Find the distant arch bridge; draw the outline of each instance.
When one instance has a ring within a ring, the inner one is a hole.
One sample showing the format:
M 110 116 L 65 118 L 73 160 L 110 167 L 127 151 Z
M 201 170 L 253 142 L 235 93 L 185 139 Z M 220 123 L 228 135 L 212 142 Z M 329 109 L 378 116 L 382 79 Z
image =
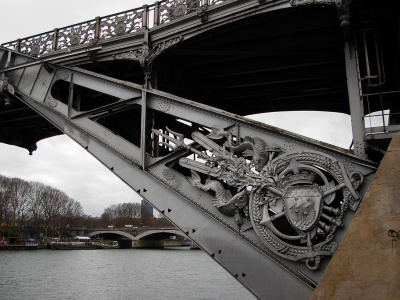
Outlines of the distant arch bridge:
M 118 240 L 119 246 L 122 248 L 154 248 L 175 247 L 184 246 L 188 239 L 186 235 L 181 231 L 173 228 L 169 229 L 153 228 L 137 228 L 129 230 L 124 228 L 122 229 L 103 229 L 94 231 L 86 234 L 89 237 L 101 237 L 104 239 Z
M 91 237 L 101 236 L 108 235 L 106 236 L 115 235 L 124 237 L 133 241 L 153 239 L 158 239 L 161 237 L 168 238 L 166 237 L 177 235 L 187 239 L 187 237 L 182 231 L 175 229 L 149 229 L 145 231 L 141 230 L 134 230 L 130 231 L 130 232 L 118 229 L 112 230 L 107 230 L 101 229 L 103 230 L 97 230 L 90 233 L 86 234 L 86 236 Z

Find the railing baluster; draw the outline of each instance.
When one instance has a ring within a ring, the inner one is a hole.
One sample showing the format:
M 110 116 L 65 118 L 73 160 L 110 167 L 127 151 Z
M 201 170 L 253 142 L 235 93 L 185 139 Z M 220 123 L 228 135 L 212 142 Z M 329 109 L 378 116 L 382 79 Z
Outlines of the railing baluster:
M 159 9 L 160 3 L 158 0 L 156 3 L 155 1 L 154 7 L 155 5 L 154 10 L 154 26 L 158 26 L 160 21 Z
M 18 38 L 17 40 L 16 49 L 14 49 L 18 52 L 20 52 L 21 39 Z
M 95 27 L 94 40 L 96 41 L 100 39 L 101 31 L 101 25 L 100 27 L 101 22 L 101 18 L 99 16 L 95 18 L 96 22 Z
M 143 7 L 142 20 L 142 29 L 147 29 L 148 27 L 148 15 L 149 11 L 148 9 L 148 5 L 144 5 Z
M 58 44 L 58 34 L 59 30 L 60 29 L 56 28 L 54 29 L 54 33 L 52 45 L 52 50 L 55 51 L 57 50 Z

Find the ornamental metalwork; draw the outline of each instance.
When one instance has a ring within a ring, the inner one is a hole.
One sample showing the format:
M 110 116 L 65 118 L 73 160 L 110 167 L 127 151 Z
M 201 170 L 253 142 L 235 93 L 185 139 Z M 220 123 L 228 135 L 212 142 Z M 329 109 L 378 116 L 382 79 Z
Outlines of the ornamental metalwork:
M 58 31 L 58 36 L 57 49 L 68 48 L 76 46 L 94 41 L 95 37 L 95 23 L 93 20 L 92 22 L 82 23 L 76 26 L 70 27 L 65 28 Z
M 210 6 L 217 5 L 225 2 L 229 0 L 210 0 L 209 3 Z
M 291 0 L 290 2 L 291 6 L 296 6 L 313 5 L 317 4 L 318 5 L 336 5 L 336 6 L 338 10 L 338 18 L 340 22 L 340 26 L 345 28 L 349 27 L 350 23 L 349 18 L 350 20 L 349 7 L 350 5 L 353 0 Z
M 291 0 L 290 3 L 293 6 L 297 6 L 314 4 L 327 5 L 334 5 L 339 1 L 337 0 Z
M 143 16 L 144 11 L 138 10 L 132 10 L 122 14 L 110 16 L 101 20 L 100 25 L 101 35 L 101 39 L 104 39 L 117 36 L 120 36 L 138 31 L 142 28 Z
M 9 82 L 8 78 L 6 77 L 1 76 L 0 79 L 0 100 L 1 98 L 4 102 L 4 106 L 11 106 L 13 101 L 14 100 L 10 97 L 8 96 L 16 94 L 15 93 L 14 85 L 13 87 Z
M 198 16 L 199 16 L 203 24 L 204 23 L 208 21 L 208 15 L 207 10 L 208 6 L 206 5 L 205 5 L 201 7 L 198 7 L 196 11 Z
M 20 41 L 19 48 L 21 53 L 29 54 L 30 56 L 37 57 L 51 50 L 54 33 L 47 33 L 49 34 L 44 34 Z
M 319 269 L 322 258 L 332 256 L 337 247 L 337 243 L 334 239 L 336 231 L 343 226 L 343 216 L 349 207 L 355 209 L 360 199 L 357 191 L 363 182 L 364 175 L 359 172 L 347 173 L 343 164 L 328 155 L 317 152 L 285 153 L 278 144 L 272 145 L 260 138 L 247 136 L 243 138 L 235 137 L 229 132 L 218 126 L 214 126 L 208 136 L 196 131 L 190 136 L 195 143 L 190 145 L 184 144 L 185 136 L 167 128 L 167 132 L 153 129 L 153 133 L 161 137 L 160 144 L 174 150 L 185 149 L 197 155 L 196 160 L 187 157 L 179 158 L 179 164 L 183 167 L 189 169 L 191 175 L 184 177 L 192 186 L 203 191 L 212 193 L 214 206 L 221 214 L 232 217 L 235 224 L 239 227 L 247 221 L 251 222 L 254 230 L 264 245 L 274 253 L 289 260 L 303 263 L 311 270 Z
M 118 54 L 113 56 L 113 59 L 118 60 L 133 60 L 139 62 L 142 68 L 146 72 L 146 76 L 150 76 L 152 64 L 155 58 L 160 54 L 174 45 L 183 40 L 183 36 L 179 36 L 178 38 L 172 39 L 153 46 L 151 49 L 146 42 L 144 42 L 141 49 L 136 51 L 132 51 L 125 53 Z
M 200 0 L 166 0 L 160 7 L 160 22 L 161 24 L 177 19 L 193 12 L 197 12 L 200 7 Z
M 145 10 L 143 7 L 134 9 L 128 11 L 94 19 L 70 26 L 65 27 L 26 38 L 24 38 L 2 44 L 1 46 L 15 50 L 36 57 L 57 50 L 66 49 L 80 45 L 86 45 L 90 47 L 100 39 L 106 39 L 140 31 L 148 26 L 144 20 L 159 20 L 154 26 L 160 25 L 192 13 L 196 13 L 204 24 L 208 19 L 207 10 L 208 7 L 225 3 L 228 0 L 209 0 L 207 4 L 202 5 L 200 0 L 165 0 L 149 6 Z

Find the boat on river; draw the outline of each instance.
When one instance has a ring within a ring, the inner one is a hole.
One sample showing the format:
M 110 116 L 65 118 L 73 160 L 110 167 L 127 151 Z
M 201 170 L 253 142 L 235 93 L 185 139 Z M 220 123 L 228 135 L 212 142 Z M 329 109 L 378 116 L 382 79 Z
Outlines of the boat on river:
M 4 242 L 0 244 L 0 250 L 25 250 L 25 244 L 23 243 L 6 243 Z
M 95 239 L 94 243 L 97 245 L 97 249 L 119 249 L 120 247 L 118 243 L 118 241 L 106 242 L 101 241 L 103 240 L 98 240 L 97 242 Z
M 120 248 L 118 242 L 119 241 L 114 241 L 111 243 L 102 243 L 101 246 L 103 249 L 118 249 Z
M 0 246 L 0 250 L 37 250 L 38 246 L 38 243 L 34 242 L 21 242 L 19 243 L 10 243 L 12 244 L 6 243 L 1 243 Z
M 38 248 L 38 243 L 33 239 L 28 239 L 28 240 L 24 242 L 25 251 L 26 250 L 37 250 Z
M 98 246 L 89 239 L 91 238 L 86 237 L 82 237 L 76 236 L 73 241 L 64 242 L 58 241 L 51 243 L 51 249 L 58 250 L 90 250 L 94 249 Z
M 38 246 L 38 243 L 33 239 L 29 239 L 26 241 L 15 243 L 8 243 L 3 239 L 0 244 L 0 250 L 36 250 Z

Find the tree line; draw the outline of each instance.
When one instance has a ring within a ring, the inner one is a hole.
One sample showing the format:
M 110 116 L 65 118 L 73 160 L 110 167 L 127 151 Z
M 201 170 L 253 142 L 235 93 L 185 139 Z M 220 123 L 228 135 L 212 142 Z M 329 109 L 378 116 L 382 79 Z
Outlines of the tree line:
M 64 192 L 45 184 L 38 182 L 28 181 L 18 178 L 12 178 L 0 175 L 0 219 L 2 223 L 2 228 L 25 229 L 29 229 L 33 235 L 37 231 L 44 231 L 44 233 L 55 235 L 55 230 L 62 228 L 82 217 L 83 213 L 82 205 L 70 197 Z M 52 232 L 45 232 L 48 230 Z
M 32 181 L 28 181 L 18 178 L 12 178 L 0 175 L 0 212 L 1 230 L 0 234 L 7 236 L 17 233 L 26 237 L 53 236 L 64 235 L 64 229 L 68 227 L 93 228 L 104 228 L 111 224 L 117 227 L 122 227 L 128 224 L 136 226 L 165 226 L 172 225 L 165 218 L 155 219 L 151 216 L 146 216 L 146 218 L 141 218 L 141 207 L 140 203 L 124 203 L 111 205 L 105 209 L 101 217 L 94 217 L 84 214 L 82 206 L 79 202 L 70 197 L 64 192 L 43 183 Z

